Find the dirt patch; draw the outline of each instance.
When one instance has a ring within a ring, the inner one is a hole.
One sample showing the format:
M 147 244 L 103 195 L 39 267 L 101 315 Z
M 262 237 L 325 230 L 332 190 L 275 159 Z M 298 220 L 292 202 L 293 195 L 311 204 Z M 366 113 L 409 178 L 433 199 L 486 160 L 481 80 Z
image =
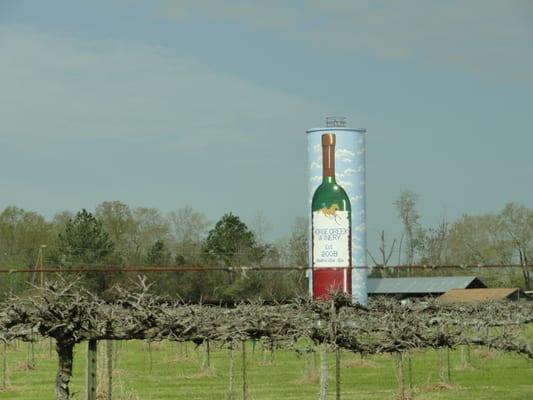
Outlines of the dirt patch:
M 37 367 L 33 365 L 29 365 L 28 363 L 24 362 L 16 365 L 13 369 L 14 371 L 18 371 L 25 372 L 33 371 L 37 370 Z
M 319 381 L 320 375 L 318 370 L 314 370 L 308 372 L 301 378 L 294 382 L 297 384 L 315 384 L 319 383 Z
M 483 347 L 484 348 L 477 348 L 472 351 L 472 355 L 480 359 L 492 359 L 497 358 L 501 356 L 501 354 L 499 351 Z
M 156 352 L 166 350 L 163 342 L 143 342 L 142 349 L 144 351 L 154 351 Z
M 464 388 L 459 385 L 457 385 L 450 383 L 443 382 L 440 382 L 428 385 L 427 385 L 421 388 L 421 392 L 430 392 L 447 391 L 460 390 Z
M 459 371 L 473 371 L 480 370 L 471 364 L 466 363 L 464 364 L 460 364 L 455 367 L 454 370 Z
M 343 361 L 342 364 L 342 368 L 346 368 L 350 369 L 351 368 L 378 368 L 378 364 L 375 362 L 371 360 L 367 359 L 354 359 L 356 360 L 351 360 Z
M 187 379 L 200 379 L 213 377 L 217 376 L 215 369 L 211 367 L 191 374 L 182 374 L 178 375 L 182 378 Z

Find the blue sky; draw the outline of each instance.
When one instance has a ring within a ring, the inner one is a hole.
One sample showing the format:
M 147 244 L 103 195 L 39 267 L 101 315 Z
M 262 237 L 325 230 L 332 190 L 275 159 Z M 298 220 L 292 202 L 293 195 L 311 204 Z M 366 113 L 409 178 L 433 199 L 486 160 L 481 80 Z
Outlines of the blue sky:
M 270 239 L 288 234 L 295 217 L 307 215 L 305 129 L 322 125 L 327 115 L 346 115 L 351 126 L 367 128 L 367 169 L 368 233 L 371 246 L 381 228 L 392 238 L 401 230 L 392 203 L 404 189 L 420 194 L 419 207 L 425 224 L 436 224 L 443 216 L 452 221 L 463 213 L 498 211 L 509 200 L 533 206 L 533 118 L 533 4 L 528 1 L 313 1 L 93 1 L 89 2 L 0 0 L 0 208 L 13 204 L 51 216 L 61 210 L 91 209 L 104 200 L 120 200 L 134 206 L 150 206 L 166 211 L 189 205 L 215 220 L 230 210 L 250 223 L 259 212 L 271 222 Z

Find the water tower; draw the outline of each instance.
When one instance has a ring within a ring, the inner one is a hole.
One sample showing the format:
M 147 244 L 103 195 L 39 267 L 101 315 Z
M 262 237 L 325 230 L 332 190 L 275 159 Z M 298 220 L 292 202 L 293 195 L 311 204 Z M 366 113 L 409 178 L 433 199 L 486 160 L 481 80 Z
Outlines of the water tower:
M 351 295 L 354 302 L 367 305 L 367 268 L 366 207 L 366 179 L 365 158 L 366 130 L 349 128 L 344 117 L 327 117 L 325 127 L 315 128 L 307 130 L 308 159 L 308 190 L 309 240 L 309 293 L 314 298 L 320 297 L 327 288 L 342 290 Z M 328 194 L 317 194 L 317 189 L 328 179 L 328 175 L 332 175 L 337 187 L 331 190 L 344 191 L 350 201 L 328 201 Z M 332 158 L 334 165 L 328 165 Z M 322 203 L 319 196 L 325 196 Z M 349 222 L 344 219 L 348 214 Z M 313 206 L 313 196 L 315 196 L 315 203 Z M 346 231 L 349 224 L 350 230 Z

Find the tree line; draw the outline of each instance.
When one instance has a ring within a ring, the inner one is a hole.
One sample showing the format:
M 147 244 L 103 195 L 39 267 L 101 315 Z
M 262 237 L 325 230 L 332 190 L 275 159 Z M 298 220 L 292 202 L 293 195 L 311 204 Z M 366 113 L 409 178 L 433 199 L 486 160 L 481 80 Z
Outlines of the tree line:
M 394 263 L 410 266 L 422 265 L 431 266 L 458 265 L 468 266 L 509 265 L 518 265 L 522 267 L 519 276 L 514 275 L 504 268 L 494 269 L 488 278 L 494 284 L 520 286 L 531 291 L 531 268 L 533 253 L 533 209 L 521 204 L 511 202 L 506 204 L 501 211 L 474 215 L 464 214 L 452 223 L 445 218 L 436 226 L 424 226 L 421 221 L 421 215 L 418 209 L 419 196 L 411 191 L 403 191 L 393 203 L 403 228 L 401 236 L 387 243 L 385 231 L 381 231 L 378 236 L 379 248 L 377 254 L 368 254 L 375 265 L 386 266 Z
M 272 266 L 305 265 L 307 261 L 307 228 L 305 219 L 299 217 L 295 220 L 289 237 L 272 243 L 264 241 L 265 222 L 260 215 L 251 228 L 233 213 L 226 213 L 215 223 L 210 222 L 206 215 L 187 206 L 165 214 L 156 209 L 141 207 L 133 208 L 119 201 L 107 201 L 98 205 L 93 213 L 84 209 L 74 214 L 67 211 L 59 213 L 49 222 L 40 214 L 13 206 L 6 207 L 0 214 L 0 268 L 37 270 L 43 266 L 59 267 L 63 269 L 101 267 L 116 269 L 116 273 L 108 274 L 93 272 L 84 272 L 84 280 L 89 288 L 99 293 L 111 290 L 114 285 L 131 278 L 119 271 L 125 266 L 166 267 L 195 267 L 199 272 L 148 273 L 149 278 L 156 282 L 159 292 L 182 297 L 187 300 L 234 299 L 259 297 L 268 299 L 292 297 L 305 292 L 305 278 L 300 271 L 288 271 L 282 274 L 264 271 L 247 274 L 237 270 L 242 266 Z M 10 275 L 1 281 L 2 294 L 12 290 L 22 290 L 27 280 L 34 283 L 40 279 L 34 271 L 27 276 Z M 215 271 L 201 272 L 202 267 L 235 267 L 237 271 L 232 272 Z
M 170 267 L 236 267 L 233 271 L 213 271 L 153 273 L 149 275 L 160 292 L 193 300 L 257 298 L 282 299 L 306 293 L 307 281 L 303 271 L 272 272 L 266 271 L 245 272 L 237 269 L 243 266 L 307 266 L 307 218 L 299 217 L 294 220 L 289 236 L 273 242 L 265 241 L 266 221 L 260 216 L 249 226 L 233 213 L 227 213 L 214 223 L 203 213 L 187 206 L 165 214 L 155 208 L 133 207 L 119 201 L 107 201 L 98 205 L 93 212 L 84 209 L 76 213 L 62 211 L 49 220 L 40 214 L 13 206 L 6 207 L 0 214 L 0 268 L 21 269 L 37 269 L 41 266 L 70 268 L 107 266 L 118 270 L 112 274 L 85 272 L 86 284 L 97 292 L 107 292 L 117 283 L 127 281 L 130 277 L 119 272 L 123 266 Z M 498 212 L 462 216 L 453 222 L 444 219 L 436 226 L 424 226 L 418 207 L 419 196 L 411 191 L 403 191 L 393 204 L 403 228 L 400 237 L 389 240 L 384 230 L 378 232 L 378 251 L 369 253 L 369 258 L 374 265 L 387 267 L 393 265 L 504 265 L 517 264 L 523 267 L 520 271 L 511 272 L 504 269 L 494 269 L 484 273 L 484 280 L 492 286 L 519 286 L 531 290 L 530 266 L 533 249 L 533 208 L 511 202 Z M 21 291 L 28 281 L 37 283 L 39 278 L 35 272 L 25 276 L 18 274 L 3 274 L 0 278 L 0 297 L 10 290 Z M 371 273 L 377 276 L 401 276 L 399 272 L 392 268 Z M 431 274 L 453 274 L 458 272 L 436 268 Z

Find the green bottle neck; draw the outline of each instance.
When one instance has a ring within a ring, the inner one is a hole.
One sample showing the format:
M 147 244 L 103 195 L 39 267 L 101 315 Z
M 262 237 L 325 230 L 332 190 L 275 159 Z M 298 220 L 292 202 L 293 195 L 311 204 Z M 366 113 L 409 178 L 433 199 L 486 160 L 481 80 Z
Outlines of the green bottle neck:
M 336 181 L 334 176 L 323 176 L 322 184 L 336 184 Z

